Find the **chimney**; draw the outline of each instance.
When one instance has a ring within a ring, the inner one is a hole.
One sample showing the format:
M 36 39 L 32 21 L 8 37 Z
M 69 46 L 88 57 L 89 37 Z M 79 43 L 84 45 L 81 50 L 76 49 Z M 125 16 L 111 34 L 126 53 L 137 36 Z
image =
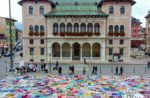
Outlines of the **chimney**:
M 148 14 L 150 14 L 150 11 L 148 11 Z

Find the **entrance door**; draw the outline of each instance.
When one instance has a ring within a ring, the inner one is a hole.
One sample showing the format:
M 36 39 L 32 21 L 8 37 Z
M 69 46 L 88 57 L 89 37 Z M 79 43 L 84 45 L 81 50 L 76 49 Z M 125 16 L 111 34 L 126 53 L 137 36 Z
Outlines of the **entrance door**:
M 80 56 L 80 45 L 77 43 L 75 43 L 74 46 L 74 56 Z

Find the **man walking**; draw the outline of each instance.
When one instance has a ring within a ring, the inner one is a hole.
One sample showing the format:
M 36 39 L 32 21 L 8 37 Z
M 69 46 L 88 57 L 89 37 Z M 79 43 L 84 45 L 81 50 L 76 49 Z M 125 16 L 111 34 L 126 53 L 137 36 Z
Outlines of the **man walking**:
M 32 71 L 32 64 L 29 65 L 30 71 L 31 73 Z
M 121 77 L 123 72 L 123 67 L 121 65 L 120 72 Z
M 60 65 L 58 71 L 59 75 L 62 75 L 62 67 Z
M 84 60 L 84 64 L 87 64 L 86 59 L 85 57 Z
M 44 70 L 45 71 L 46 66 L 45 62 L 43 66 Z
M 95 66 L 95 73 L 97 76 L 97 66 Z
M 43 71 L 43 67 L 44 65 L 42 61 L 41 67 L 41 71 Z
M 72 73 L 74 76 L 74 71 L 75 69 L 73 64 L 72 69 Z
M 116 71 L 115 75 L 119 76 L 118 75 L 118 66 L 116 67 Z
M 92 74 L 93 75 L 95 71 L 95 65 L 93 65 L 93 69 Z
M 149 70 L 150 65 L 149 60 L 147 66 L 148 68 Z

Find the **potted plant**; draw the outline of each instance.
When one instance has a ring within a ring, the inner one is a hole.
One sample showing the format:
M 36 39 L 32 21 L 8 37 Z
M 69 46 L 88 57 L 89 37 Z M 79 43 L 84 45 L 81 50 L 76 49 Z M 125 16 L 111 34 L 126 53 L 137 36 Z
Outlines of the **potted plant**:
M 33 33 L 29 33 L 29 36 L 33 36 Z
M 53 32 L 53 35 L 56 36 L 58 35 L 58 32 Z
M 99 34 L 101 33 L 97 32 L 95 33 L 94 34 L 94 35 L 99 36 L 101 35 Z
M 120 33 L 120 36 L 125 36 L 125 33 Z
M 111 32 L 108 33 L 109 36 L 113 36 L 113 33 Z
M 60 33 L 60 36 L 64 37 L 65 35 L 65 33 Z
M 40 34 L 37 32 L 35 32 L 34 35 L 37 36 Z
M 46 33 L 42 32 L 41 31 L 40 36 L 44 36 L 45 34 Z
M 89 33 L 86 35 L 91 36 L 94 34 L 92 32 L 87 32 Z
M 119 34 L 120 33 L 116 32 L 115 31 L 114 36 L 119 36 Z
M 18 67 L 16 67 L 17 73 L 21 72 L 20 71 L 20 68 Z

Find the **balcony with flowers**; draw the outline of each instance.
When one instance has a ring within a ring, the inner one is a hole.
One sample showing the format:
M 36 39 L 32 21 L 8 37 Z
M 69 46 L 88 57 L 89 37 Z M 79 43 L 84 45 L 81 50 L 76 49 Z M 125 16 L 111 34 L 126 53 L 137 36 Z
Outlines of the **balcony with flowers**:
M 40 36 L 41 37 L 45 35 L 45 32 L 39 32 L 41 33 L 37 32 L 30 32 L 29 35 L 31 37 L 36 36 L 34 37 Z
M 108 35 L 110 37 L 114 37 L 112 36 L 116 37 L 120 37 L 118 36 L 123 37 L 125 36 L 125 33 L 124 32 L 118 33 L 120 32 L 109 32 Z

